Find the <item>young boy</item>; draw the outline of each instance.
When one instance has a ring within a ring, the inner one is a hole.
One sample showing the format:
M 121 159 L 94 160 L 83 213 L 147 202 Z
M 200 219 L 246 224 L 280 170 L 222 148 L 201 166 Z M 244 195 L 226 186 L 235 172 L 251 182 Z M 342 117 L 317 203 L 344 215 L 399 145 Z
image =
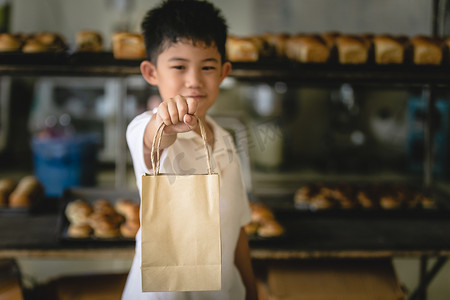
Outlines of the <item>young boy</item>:
M 156 129 L 163 121 L 166 125 L 162 140 L 161 173 L 189 174 L 188 173 L 206 174 L 206 161 L 201 149 L 202 140 L 194 113 L 205 125 L 207 140 L 211 150 L 213 167 L 220 177 L 220 199 L 222 254 L 222 291 L 142 293 L 140 270 L 141 260 L 140 230 L 136 237 L 136 253 L 122 297 L 123 300 L 151 299 L 225 299 L 229 300 L 256 299 L 256 288 L 249 254 L 248 239 L 242 227 L 251 221 L 249 206 L 241 175 L 239 160 L 235 149 L 230 147 L 231 136 L 206 115 L 218 96 L 220 83 L 229 74 L 231 67 L 225 56 L 225 45 L 227 33 L 227 26 L 219 10 L 208 2 L 172 0 L 164 2 L 159 6 L 149 11 L 142 24 L 146 45 L 148 60 L 141 63 L 141 73 L 148 83 L 158 87 L 163 102 L 152 112 L 146 112 L 136 117 L 129 125 L 127 131 L 127 141 L 132 157 L 138 187 L 141 192 L 141 176 L 145 173 L 151 173 L 150 151 Z

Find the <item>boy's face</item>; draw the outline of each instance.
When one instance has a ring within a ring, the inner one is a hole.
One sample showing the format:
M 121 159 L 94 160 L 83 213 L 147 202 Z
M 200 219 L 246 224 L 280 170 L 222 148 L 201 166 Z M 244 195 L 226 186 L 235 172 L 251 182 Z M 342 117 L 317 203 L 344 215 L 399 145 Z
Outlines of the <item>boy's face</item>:
M 167 48 L 158 56 L 156 66 L 148 61 L 144 61 L 141 66 L 141 70 L 144 77 L 150 84 L 158 86 L 160 94 L 163 100 L 171 98 L 179 95 L 189 98 L 195 98 L 198 102 L 198 108 L 196 114 L 201 117 L 205 116 L 207 111 L 214 103 L 218 95 L 220 84 L 231 70 L 231 64 L 227 62 L 222 65 L 220 54 L 215 46 L 207 47 L 203 44 L 199 43 L 194 46 L 190 41 L 182 41 L 171 45 Z

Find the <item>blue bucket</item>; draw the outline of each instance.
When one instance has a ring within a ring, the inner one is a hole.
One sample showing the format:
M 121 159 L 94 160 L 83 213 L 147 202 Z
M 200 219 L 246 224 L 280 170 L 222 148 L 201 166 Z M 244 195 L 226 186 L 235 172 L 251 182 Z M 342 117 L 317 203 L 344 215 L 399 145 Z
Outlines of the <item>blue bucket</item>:
M 73 137 L 63 137 L 44 139 L 33 138 L 31 143 L 33 152 L 34 170 L 36 176 L 44 186 L 46 196 L 53 197 L 60 197 L 67 188 L 81 186 L 92 186 L 96 184 L 96 175 L 98 160 L 98 146 L 99 140 L 98 135 L 92 134 L 85 135 L 77 135 Z

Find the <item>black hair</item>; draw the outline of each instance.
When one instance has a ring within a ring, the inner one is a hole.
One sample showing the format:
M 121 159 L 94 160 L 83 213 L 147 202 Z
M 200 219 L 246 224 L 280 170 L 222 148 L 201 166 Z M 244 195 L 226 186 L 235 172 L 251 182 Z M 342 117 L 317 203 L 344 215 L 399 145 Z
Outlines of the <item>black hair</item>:
M 185 39 L 192 42 L 195 45 L 199 43 L 203 43 L 207 46 L 216 46 L 222 58 L 222 63 L 226 61 L 225 45 L 227 36 L 227 25 L 225 19 L 220 11 L 210 3 L 206 1 L 186 0 L 165 0 L 158 6 L 148 11 L 141 25 L 146 46 L 147 58 L 155 64 L 158 56 L 165 49 L 171 45 Z

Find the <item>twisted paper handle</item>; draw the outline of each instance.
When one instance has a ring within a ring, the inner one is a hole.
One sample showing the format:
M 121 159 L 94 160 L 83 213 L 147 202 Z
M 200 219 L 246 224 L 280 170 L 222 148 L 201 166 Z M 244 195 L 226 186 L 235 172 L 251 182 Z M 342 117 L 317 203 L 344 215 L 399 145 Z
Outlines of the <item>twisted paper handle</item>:
M 160 149 L 161 141 L 164 129 L 166 125 L 162 122 L 157 129 L 155 136 L 152 143 L 151 157 L 151 161 L 154 175 L 158 175 L 160 170 Z M 208 174 L 211 175 L 212 171 L 210 155 L 209 150 L 207 146 L 206 132 L 203 124 L 201 120 L 195 115 L 190 115 L 196 118 L 199 125 L 202 138 L 207 158 L 207 166 Z

